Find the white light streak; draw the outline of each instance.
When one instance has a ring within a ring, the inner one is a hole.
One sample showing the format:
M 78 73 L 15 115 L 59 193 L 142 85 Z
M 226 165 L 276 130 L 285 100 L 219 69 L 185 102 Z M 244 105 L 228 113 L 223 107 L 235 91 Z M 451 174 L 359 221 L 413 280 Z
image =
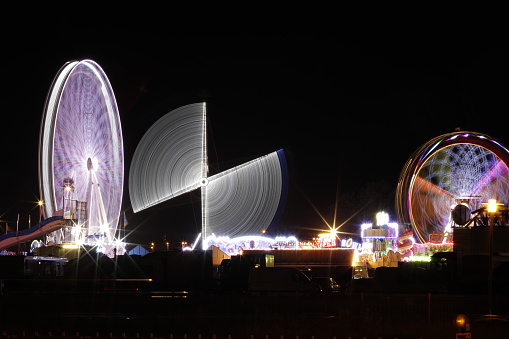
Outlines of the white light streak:
M 203 231 L 206 237 L 212 233 L 219 234 L 226 234 L 233 237 L 249 234 L 261 234 L 270 224 L 278 208 L 282 191 L 282 170 L 280 166 L 278 152 L 274 152 L 209 178 L 209 184 L 205 187 L 206 193 L 207 208 L 203 211 L 208 225 Z
M 133 156 L 129 174 L 130 199 L 135 213 L 180 195 L 194 190 L 200 186 L 203 177 L 205 157 L 204 153 L 203 132 L 205 127 L 204 104 L 200 103 L 181 107 L 168 113 L 154 123 L 144 135 L 137 147 Z
M 134 154 L 130 170 L 129 185 L 131 202 L 135 213 L 185 193 L 201 188 L 202 218 L 202 247 L 208 246 L 206 239 L 215 234 L 227 235 L 234 237 L 243 235 L 260 233 L 268 228 L 280 209 L 285 180 L 284 155 L 282 150 L 274 152 L 208 178 L 206 134 L 206 110 L 205 103 L 197 103 L 184 106 L 170 112 L 154 123 L 141 140 Z

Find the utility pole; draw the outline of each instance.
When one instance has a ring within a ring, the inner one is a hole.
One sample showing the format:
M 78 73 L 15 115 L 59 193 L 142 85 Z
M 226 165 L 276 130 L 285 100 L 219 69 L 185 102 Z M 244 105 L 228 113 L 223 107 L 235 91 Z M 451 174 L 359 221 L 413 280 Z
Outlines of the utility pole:
M 489 310 L 489 314 L 492 315 L 493 285 L 493 242 L 494 224 L 494 220 L 495 214 L 497 210 L 497 204 L 495 199 L 488 199 L 488 205 L 487 210 L 489 214 L 490 218 L 489 225 L 488 224 L 489 230 L 489 249 L 488 260 L 489 264 L 488 271 L 488 296 Z

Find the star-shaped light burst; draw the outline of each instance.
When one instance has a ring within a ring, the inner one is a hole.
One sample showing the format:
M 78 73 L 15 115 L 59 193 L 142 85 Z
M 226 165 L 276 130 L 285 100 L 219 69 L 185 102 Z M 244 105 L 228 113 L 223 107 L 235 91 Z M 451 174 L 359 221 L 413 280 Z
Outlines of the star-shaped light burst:
M 340 224 L 336 225 L 337 221 L 337 217 L 339 201 L 339 184 L 336 190 L 336 196 L 334 209 L 334 213 L 332 223 L 329 223 L 323 214 L 319 210 L 315 205 L 304 192 L 301 192 L 306 200 L 317 214 L 322 220 L 327 227 L 327 229 L 306 228 L 308 229 L 322 233 L 328 233 L 330 238 L 341 240 L 340 234 L 359 235 L 361 234 L 357 233 L 340 231 L 341 227 L 343 226 L 356 215 L 364 209 L 370 202 L 367 203 L 355 212 Z

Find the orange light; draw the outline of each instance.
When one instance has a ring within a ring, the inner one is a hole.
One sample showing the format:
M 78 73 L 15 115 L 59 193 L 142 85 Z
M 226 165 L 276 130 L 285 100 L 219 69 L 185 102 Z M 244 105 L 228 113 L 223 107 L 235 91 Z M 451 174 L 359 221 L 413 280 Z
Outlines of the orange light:
M 496 199 L 489 199 L 488 202 L 487 207 L 487 211 L 490 213 L 495 213 L 497 210 L 497 203 Z
M 468 317 L 462 314 L 458 314 L 455 320 L 456 326 L 459 332 L 468 331 L 470 331 L 470 327 Z

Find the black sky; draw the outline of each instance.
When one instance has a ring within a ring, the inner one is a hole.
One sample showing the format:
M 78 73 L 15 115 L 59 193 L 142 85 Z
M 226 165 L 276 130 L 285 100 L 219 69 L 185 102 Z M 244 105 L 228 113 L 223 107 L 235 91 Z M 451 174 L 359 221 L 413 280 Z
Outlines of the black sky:
M 37 171 L 39 127 L 45 100 L 53 78 L 64 63 L 71 60 L 92 59 L 102 67 L 109 79 L 117 99 L 123 130 L 126 167 L 123 206 L 129 220 L 128 231 L 134 230 L 132 242 L 158 241 L 164 233 L 172 240 L 191 240 L 199 231 L 199 204 L 189 204 L 186 197 L 153 210 L 134 214 L 130 208 L 127 183 L 130 160 L 141 137 L 158 118 L 181 105 L 207 101 L 209 132 L 209 158 L 212 169 L 222 170 L 279 149 L 284 149 L 288 158 L 291 187 L 291 195 L 280 228 L 273 231 L 286 233 L 306 227 L 325 227 L 307 199 L 323 213 L 330 213 L 338 191 L 343 195 L 361 190 L 369 183 L 383 182 L 392 187 L 396 185 L 401 169 L 414 150 L 436 136 L 454 131 L 456 127 L 487 134 L 509 145 L 507 96 L 508 90 L 507 41 L 496 20 L 490 27 L 454 27 L 447 31 L 420 29 L 411 32 L 404 29 L 389 32 L 367 29 L 363 31 L 332 29 L 323 32 L 273 33 L 252 32 L 216 33 L 157 28 L 133 26 L 122 28 L 113 25 L 105 27 L 88 36 L 81 32 L 72 38 L 49 39 L 56 27 L 38 32 L 29 37 L 12 35 L 4 44 L 3 65 L 3 104 L 1 146 L 3 163 L 0 169 L 2 178 L 0 207 L 2 228 L 8 222 L 13 223 L 20 212 L 22 229 L 28 226 L 28 214 L 37 219 L 38 182 Z M 388 197 L 384 204 L 388 210 L 394 208 L 394 200 Z M 360 212 L 355 222 L 374 217 Z M 348 203 L 339 201 L 339 209 Z M 93 37 L 100 31 L 102 38 Z

